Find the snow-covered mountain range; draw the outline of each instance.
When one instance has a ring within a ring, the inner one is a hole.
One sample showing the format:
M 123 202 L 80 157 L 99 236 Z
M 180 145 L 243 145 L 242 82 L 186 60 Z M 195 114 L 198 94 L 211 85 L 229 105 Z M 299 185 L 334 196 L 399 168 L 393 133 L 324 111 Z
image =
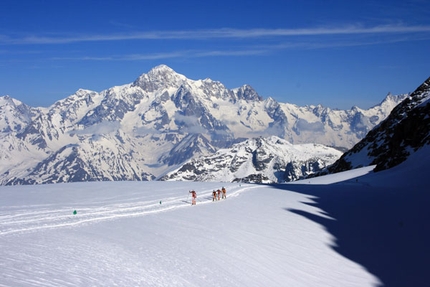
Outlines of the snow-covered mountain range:
M 313 143 L 347 149 L 351 147 L 361 139 L 375 126 L 379 124 L 406 95 L 389 95 L 379 104 L 367 110 L 354 107 L 350 110 L 334 110 L 320 106 L 301 107 L 291 104 L 278 102 L 272 98 L 263 99 L 257 92 L 247 85 L 234 89 L 227 89 L 222 83 L 208 79 L 200 80 L 191 80 L 164 65 L 159 65 L 129 84 L 118 86 L 99 92 L 80 89 L 74 94 L 46 108 L 30 107 L 19 101 L 8 96 L 0 97 L 0 183 L 4 185 L 86 181 L 121 180 L 153 180 L 179 168 L 190 159 L 203 155 L 212 155 L 220 149 L 230 148 L 233 144 L 243 142 L 250 138 L 276 136 L 293 144 Z
M 372 130 L 358 143 L 331 166 L 327 168 L 329 172 L 336 172 L 343 171 L 363 166 L 376 165 L 375 172 L 393 167 L 404 161 L 411 155 L 430 143 L 430 78 L 429 78 L 421 85 L 406 99 L 393 109 L 389 116 L 376 127 Z
M 294 145 L 276 136 L 250 139 L 234 145 L 229 149 L 220 149 L 215 154 L 190 160 L 178 169 L 165 175 L 161 180 L 180 180 L 226 182 L 241 182 L 262 183 L 287 182 L 301 179 L 312 173 L 320 171 L 325 167 L 335 162 L 343 153 L 339 150 L 318 144 L 300 144 Z

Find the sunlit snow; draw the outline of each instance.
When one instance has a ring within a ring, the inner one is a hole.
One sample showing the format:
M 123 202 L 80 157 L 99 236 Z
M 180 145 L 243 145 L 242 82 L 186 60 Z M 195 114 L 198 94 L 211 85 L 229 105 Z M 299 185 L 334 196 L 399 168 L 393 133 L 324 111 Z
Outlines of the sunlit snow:
M 430 212 L 425 207 L 429 199 L 422 159 L 429 158 L 429 148 L 425 148 L 397 168 L 374 174 L 369 167 L 291 184 L 267 185 L 227 183 L 227 200 L 212 202 L 211 191 L 222 187 L 219 183 L 177 182 L 104 182 L 57 184 L 30 186 L 0 187 L 0 286 L 377 286 L 382 283 L 392 286 L 422 286 L 425 263 L 417 259 L 428 259 L 429 224 L 425 223 Z M 197 206 L 191 206 L 190 189 L 197 190 Z M 385 260 L 386 248 L 391 260 Z M 406 188 L 413 182 L 413 190 Z M 366 255 L 366 248 L 373 251 Z M 387 262 L 380 266 L 373 263 Z

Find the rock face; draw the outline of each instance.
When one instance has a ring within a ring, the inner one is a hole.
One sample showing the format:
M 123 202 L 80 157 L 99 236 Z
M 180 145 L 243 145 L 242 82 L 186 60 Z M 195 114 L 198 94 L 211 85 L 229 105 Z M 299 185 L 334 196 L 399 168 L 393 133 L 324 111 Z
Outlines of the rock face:
M 393 109 L 390 115 L 376 127 L 372 130 L 358 143 L 350 150 L 341 157 L 338 161 L 328 168 L 329 172 L 338 172 L 363 166 L 376 165 L 375 171 L 385 170 L 401 163 L 409 156 L 424 146 L 430 144 L 430 77 L 421 85 L 406 99 Z
M 227 148 L 248 138 L 276 136 L 293 144 L 314 143 L 346 148 L 350 148 L 370 130 L 388 115 L 394 106 L 408 95 L 387 96 L 382 103 L 368 110 L 362 110 L 356 107 L 348 111 L 334 110 L 320 106 L 299 107 L 291 104 L 279 103 L 272 98 L 264 99 L 249 85 L 234 89 L 227 89 L 222 83 L 211 80 L 191 80 L 162 64 L 140 76 L 132 83 L 98 92 L 81 89 L 74 94 L 46 108 L 30 107 L 8 96 L 0 97 L 0 185 L 49 183 L 79 181 L 122 180 L 151 180 L 164 176 L 167 172 L 178 168 L 191 159 L 203 155 L 212 155 L 219 149 Z

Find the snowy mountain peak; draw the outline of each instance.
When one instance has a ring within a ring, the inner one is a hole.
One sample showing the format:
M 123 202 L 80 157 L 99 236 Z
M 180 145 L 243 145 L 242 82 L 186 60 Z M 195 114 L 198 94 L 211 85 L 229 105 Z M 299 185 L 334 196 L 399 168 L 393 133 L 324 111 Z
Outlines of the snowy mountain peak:
M 233 90 L 239 99 L 243 99 L 247 101 L 261 101 L 264 99 L 260 96 L 259 96 L 257 92 L 249 85 L 246 84 L 242 86 L 242 87 L 234 89 Z
M 27 124 L 31 122 L 31 117 L 33 113 L 32 108 L 19 101 L 7 95 L 0 97 L 0 132 L 9 133 L 7 132 L 18 131 L 24 128 Z
M 390 93 L 387 94 L 387 95 L 382 101 L 379 105 L 382 106 L 390 106 L 391 108 L 391 109 L 395 106 L 403 99 L 404 99 L 410 95 L 407 94 L 393 95 Z
M 144 90 L 150 92 L 154 92 L 154 91 L 170 87 L 174 87 L 176 88 L 180 87 L 183 83 L 187 81 L 187 78 L 184 76 L 175 72 L 174 70 L 169 67 L 165 65 L 159 65 L 152 69 L 146 74 L 142 74 L 133 84 L 135 86 L 139 86 Z
M 15 106 L 21 104 L 21 102 L 15 99 L 14 99 L 8 95 L 4 95 L 6 96 L 0 96 L 0 106 L 10 105 L 14 105 Z
M 156 77 L 160 75 L 179 75 L 178 73 L 173 70 L 173 69 L 166 65 L 162 64 L 163 65 L 159 65 L 151 69 L 147 74 L 151 76 L 152 77 Z

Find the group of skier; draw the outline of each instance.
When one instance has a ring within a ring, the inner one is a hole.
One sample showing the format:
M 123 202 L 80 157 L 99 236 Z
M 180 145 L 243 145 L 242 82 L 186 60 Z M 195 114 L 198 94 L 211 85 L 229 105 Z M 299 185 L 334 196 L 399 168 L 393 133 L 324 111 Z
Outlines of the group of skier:
M 222 199 L 226 199 L 226 191 L 225 187 L 222 187 L 222 188 L 215 191 L 214 189 L 212 193 L 213 195 L 213 201 L 220 200 L 221 194 L 222 192 Z
M 213 201 L 221 200 L 222 199 L 226 199 L 226 191 L 225 187 L 221 187 L 223 188 L 217 190 L 213 190 L 212 195 L 213 193 L 213 198 L 212 196 Z M 192 205 L 196 205 L 197 194 L 196 191 L 192 190 L 188 192 L 191 193 L 192 199 Z M 222 193 L 222 197 L 221 195 Z

